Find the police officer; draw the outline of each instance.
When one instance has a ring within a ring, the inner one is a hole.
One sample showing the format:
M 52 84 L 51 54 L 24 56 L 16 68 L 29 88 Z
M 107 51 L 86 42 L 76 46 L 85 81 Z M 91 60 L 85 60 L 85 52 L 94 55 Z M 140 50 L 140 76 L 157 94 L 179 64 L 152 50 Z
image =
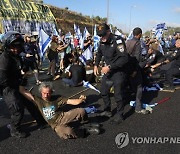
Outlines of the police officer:
M 28 110 L 33 116 L 39 124 L 42 122 L 40 118 L 39 119 L 40 115 L 33 104 L 32 103 L 25 100 L 19 92 L 19 87 L 22 83 L 23 86 L 25 83 L 22 77 L 21 72 L 21 62 L 19 54 L 23 51 L 23 49 L 24 41 L 22 37 L 18 32 L 10 31 L 5 34 L 3 38 L 3 52 L 1 56 L 0 57 L 0 87 L 4 100 L 8 107 L 11 117 L 11 121 L 8 127 L 10 130 L 10 135 L 19 138 L 23 138 L 27 136 L 27 134 L 23 132 L 21 132 L 20 127 L 20 123 L 23 117 L 24 111 L 24 106 L 26 106 Z
M 175 76 L 179 76 L 180 74 L 180 39 L 177 39 L 175 44 L 176 48 L 176 50 L 172 55 L 171 57 L 167 57 L 169 58 L 165 61 L 161 63 L 163 64 L 164 63 L 172 62 L 171 67 L 167 70 L 165 75 L 167 83 L 165 84 L 164 85 L 163 91 L 173 92 L 177 89 L 179 89 L 179 87 L 177 87 L 175 88 L 173 84 L 173 77 Z
M 128 56 L 126 50 L 125 43 L 122 37 L 119 36 L 117 37 L 111 33 L 110 28 L 107 24 L 103 24 L 98 27 L 98 34 L 101 38 L 100 45 L 98 49 L 98 51 L 94 68 L 94 72 L 96 76 L 99 74 L 98 70 L 98 66 L 101 60 L 102 56 L 104 56 L 104 60 L 106 64 L 106 65 L 102 67 L 101 73 L 104 74 L 102 79 L 101 88 L 101 95 L 103 99 L 104 103 L 104 111 L 100 114 L 108 117 L 112 117 L 111 108 L 111 103 L 109 93 L 109 91 L 113 83 L 114 89 L 114 94 L 115 100 L 117 104 L 117 114 L 115 115 L 113 120 L 111 120 L 112 122 L 117 124 L 121 123 L 124 119 L 123 117 L 124 103 L 123 93 L 124 89 L 125 73 L 124 66 L 127 64 L 128 60 Z

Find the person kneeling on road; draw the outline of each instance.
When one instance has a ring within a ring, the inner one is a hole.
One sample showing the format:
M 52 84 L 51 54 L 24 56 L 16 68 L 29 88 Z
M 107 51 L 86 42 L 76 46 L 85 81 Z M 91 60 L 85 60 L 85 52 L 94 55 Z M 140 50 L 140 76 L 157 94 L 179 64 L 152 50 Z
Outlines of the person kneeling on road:
M 52 93 L 52 84 L 48 82 L 43 82 L 39 87 L 39 92 L 41 93 L 41 97 L 34 96 L 22 86 L 21 85 L 20 91 L 24 96 L 35 103 L 38 107 L 41 113 L 47 122 L 58 135 L 60 137 L 64 139 L 76 138 L 81 137 L 82 134 L 79 128 L 76 132 L 76 128 L 75 130 L 69 126 L 68 125 L 72 122 L 77 120 L 81 122 L 81 124 L 84 124 L 88 122 L 88 117 L 86 111 L 82 108 L 78 108 L 70 110 L 67 112 L 63 111 L 63 106 L 67 104 L 72 105 L 78 105 L 85 101 L 86 100 L 86 96 L 82 95 L 77 99 L 69 99 L 62 97 L 61 96 L 56 99 L 53 98 Z M 91 126 L 86 128 L 85 127 L 82 129 L 84 133 L 93 134 L 98 134 L 100 133 L 99 126 L 98 124 L 93 124 L 88 126 Z

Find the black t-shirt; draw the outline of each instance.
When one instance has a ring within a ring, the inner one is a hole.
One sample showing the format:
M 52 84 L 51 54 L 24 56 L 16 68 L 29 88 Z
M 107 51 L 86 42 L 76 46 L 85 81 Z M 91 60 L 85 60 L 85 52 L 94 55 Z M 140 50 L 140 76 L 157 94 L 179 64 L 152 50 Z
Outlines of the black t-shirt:
M 83 65 L 72 65 L 70 68 L 71 75 L 71 79 L 72 79 L 75 85 L 77 85 L 84 80 L 85 80 L 86 76 L 86 72 L 85 69 Z

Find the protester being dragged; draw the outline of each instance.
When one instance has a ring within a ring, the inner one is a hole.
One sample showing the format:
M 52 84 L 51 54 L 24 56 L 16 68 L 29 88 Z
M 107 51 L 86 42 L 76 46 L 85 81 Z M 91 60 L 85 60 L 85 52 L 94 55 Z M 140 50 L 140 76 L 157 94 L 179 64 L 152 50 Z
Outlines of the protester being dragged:
M 79 60 L 79 57 L 76 55 L 75 54 L 72 60 L 72 65 L 69 70 L 69 78 L 63 78 L 62 81 L 64 82 L 65 86 L 81 86 L 83 84 L 83 80 L 86 80 L 86 73 L 85 68 L 82 64 L 81 66 Z
M 31 36 L 28 34 L 27 33 L 24 37 L 24 50 L 25 51 L 21 52 L 20 56 L 22 57 L 23 61 L 23 71 L 25 72 L 29 71 L 29 67 L 33 72 L 36 80 L 36 84 L 38 85 L 42 82 L 39 79 L 39 73 L 38 66 L 36 61 L 36 57 L 38 53 L 38 49 L 36 45 L 35 46 L 34 42 L 31 41 Z
M 80 137 L 86 137 L 83 135 L 90 134 L 98 134 L 100 133 L 99 124 L 89 124 L 88 127 L 83 125 L 88 122 L 88 117 L 86 112 L 85 109 L 81 108 L 77 108 L 66 111 L 68 110 L 65 108 L 67 105 L 71 105 L 75 106 L 78 105 L 82 103 L 86 100 L 86 96 L 82 95 L 77 99 L 69 99 L 61 96 L 55 97 L 57 96 L 52 96 L 53 88 L 52 90 L 52 85 L 51 83 L 45 82 L 46 83 L 42 83 L 39 87 L 39 91 L 41 95 L 41 97 L 34 96 L 22 86 L 20 88 L 20 92 L 27 98 L 35 103 L 38 107 L 40 111 L 44 118 L 47 122 L 57 134 L 60 138 L 67 139 L 74 139 Z M 75 121 L 79 121 L 83 126 L 79 128 L 73 128 L 68 125 L 73 122 Z
M 27 136 L 27 134 L 26 133 L 21 131 L 21 124 L 20 126 L 24 113 L 24 108 L 25 106 L 37 122 L 40 127 L 44 125 L 44 121 L 42 117 L 36 108 L 33 103 L 30 102 L 26 99 L 19 93 L 19 89 L 20 85 L 26 86 L 26 81 L 22 75 L 21 72 L 22 66 L 21 59 L 19 55 L 24 49 L 24 41 L 22 37 L 18 32 L 10 31 L 4 35 L 3 40 L 3 52 L 1 56 L 0 57 L 0 91 L 3 96 L 3 98 L 9 110 L 11 119 L 10 124 L 7 126 L 9 127 L 11 136 L 18 138 L 23 138 Z

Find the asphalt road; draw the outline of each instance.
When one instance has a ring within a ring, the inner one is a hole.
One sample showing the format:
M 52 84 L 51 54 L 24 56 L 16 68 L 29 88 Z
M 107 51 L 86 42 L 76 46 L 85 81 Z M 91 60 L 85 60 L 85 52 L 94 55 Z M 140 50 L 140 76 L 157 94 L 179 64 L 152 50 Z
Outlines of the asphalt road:
M 23 154 L 34 153 L 32 154 L 61 153 L 80 153 L 84 154 L 99 153 L 111 154 L 122 153 L 137 153 L 142 154 L 149 153 L 147 154 L 158 153 L 167 153 L 171 154 L 176 153 L 180 153 L 180 105 L 180 90 L 178 90 L 173 93 L 162 92 L 158 91 L 154 92 L 146 92 L 143 96 L 144 102 L 156 102 L 167 97 L 171 97 L 171 99 L 166 102 L 154 107 L 152 114 L 146 115 L 141 115 L 134 113 L 129 104 L 126 105 L 124 113 L 126 117 L 125 121 L 119 125 L 112 125 L 107 118 L 98 116 L 98 114 L 90 115 L 90 121 L 94 122 L 98 122 L 102 124 L 102 130 L 100 135 L 90 135 L 85 138 L 74 139 L 70 140 L 62 140 L 49 128 L 39 131 L 34 124 L 27 124 L 22 127 L 24 131 L 30 131 L 30 136 L 23 139 L 18 139 L 11 137 L 6 126 L 10 120 L 7 108 L 3 100 L 0 100 L 0 154 L 10 153 L 14 154 L 18 153 Z M 62 86 L 61 80 L 56 81 L 53 81 L 54 89 L 55 90 L 54 95 L 59 94 L 69 97 L 85 89 L 84 87 L 72 88 Z M 92 90 L 86 90 L 83 94 L 87 95 L 87 102 L 83 106 L 95 105 L 100 110 L 102 107 L 102 100 L 98 93 Z M 30 78 L 28 88 L 34 87 L 31 93 L 38 94 L 37 88 L 34 78 Z M 28 112 L 26 110 L 23 122 L 24 123 L 31 121 L 32 119 Z M 41 81 L 50 80 L 48 76 L 42 73 L 40 76 Z M 119 148 L 115 141 L 116 135 L 119 143 Z M 114 97 L 112 97 L 113 109 L 115 106 Z M 122 133 L 126 132 L 126 138 L 122 138 L 123 134 Z M 121 134 L 121 140 L 118 138 Z

